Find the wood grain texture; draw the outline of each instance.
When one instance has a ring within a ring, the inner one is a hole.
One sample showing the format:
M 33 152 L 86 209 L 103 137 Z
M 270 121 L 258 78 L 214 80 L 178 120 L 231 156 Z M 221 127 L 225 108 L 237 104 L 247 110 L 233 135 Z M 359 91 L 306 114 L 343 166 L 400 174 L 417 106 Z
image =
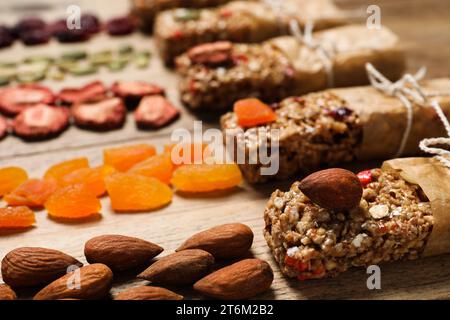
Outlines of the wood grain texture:
M 229 192 L 206 196 L 186 197 L 176 194 L 172 204 L 164 209 L 149 213 L 127 214 L 116 214 L 110 208 L 108 197 L 102 199 L 102 217 L 79 224 L 61 223 L 48 218 L 45 211 L 37 212 L 37 227 L 23 232 L 4 232 L 0 234 L 0 258 L 13 249 L 20 246 L 41 246 L 61 250 L 84 262 L 83 247 L 86 240 L 98 235 L 114 233 L 138 237 L 157 243 L 166 249 L 161 255 L 169 254 L 187 238 L 196 232 L 222 223 L 239 222 L 248 224 L 256 234 L 251 254 L 270 262 L 275 272 L 275 280 L 271 291 L 257 298 L 267 299 L 450 299 L 450 255 L 382 265 L 382 290 L 368 290 L 366 285 L 367 275 L 364 269 L 353 269 L 337 278 L 300 282 L 289 280 L 282 276 L 273 260 L 262 236 L 264 205 L 270 194 L 276 188 L 288 189 L 290 182 L 254 187 L 245 184 L 240 188 Z M 83 48 L 94 51 L 101 48 L 110 48 L 125 43 L 148 49 L 156 54 L 148 71 L 139 71 L 131 67 L 120 73 L 103 72 L 100 76 L 107 84 L 117 80 L 143 80 L 152 81 L 167 88 L 169 97 L 183 110 L 181 119 L 169 127 L 159 131 L 137 131 L 130 117 L 122 130 L 101 134 L 83 131 L 73 127 L 57 139 L 39 143 L 25 143 L 11 136 L 0 142 L 0 166 L 13 165 L 25 167 L 31 176 L 40 177 L 48 166 L 59 161 L 86 155 L 94 166 L 102 162 L 102 148 L 126 143 L 141 142 L 151 143 L 160 147 L 169 142 L 171 131 L 176 128 L 192 128 L 192 121 L 197 118 L 179 105 L 175 75 L 164 68 L 158 58 L 151 39 L 136 34 L 131 37 L 112 39 L 104 35 L 96 37 L 84 44 L 66 45 L 56 44 L 26 49 L 17 42 L 12 49 L 0 50 L 0 61 L 16 60 L 35 53 L 43 53 L 57 55 L 75 48 Z M 349 0 L 337 0 L 338 4 L 349 11 L 355 21 L 361 21 L 369 4 L 379 4 L 382 10 L 382 22 L 399 34 L 405 47 L 409 50 L 409 69 L 413 71 L 425 64 L 429 70 L 428 77 L 450 75 L 448 58 L 450 54 L 450 4 L 448 0 L 385 0 L 379 1 Z M 80 1 L 83 9 L 100 12 L 102 19 L 123 13 L 127 8 L 127 1 L 114 1 L 114 6 L 105 4 L 106 0 Z M 116 279 L 113 293 L 144 282 L 129 276 L 122 276 Z M 54 88 L 83 84 L 98 76 L 75 78 L 69 77 L 62 83 L 44 82 Z M 11 22 L 17 20 L 19 16 L 16 11 L 1 10 L 0 21 Z M 65 16 L 65 8 L 56 4 L 53 9 L 45 12 L 45 18 Z M 189 298 L 200 298 L 189 289 L 175 290 Z M 28 298 L 33 292 L 24 292 L 21 297 Z M 217 126 L 209 122 L 203 126 Z

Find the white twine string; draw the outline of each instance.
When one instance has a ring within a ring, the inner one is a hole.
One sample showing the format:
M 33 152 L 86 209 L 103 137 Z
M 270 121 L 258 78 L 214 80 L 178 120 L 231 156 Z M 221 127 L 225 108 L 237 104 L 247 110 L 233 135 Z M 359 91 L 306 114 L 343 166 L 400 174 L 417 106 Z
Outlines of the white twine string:
M 450 124 L 437 100 L 434 99 L 429 102 L 429 98 L 439 96 L 436 94 L 425 94 L 418 81 L 424 78 L 426 72 L 426 68 L 422 68 L 414 75 L 410 74 L 406 74 L 396 82 L 392 82 L 383 75 L 371 64 L 367 62 L 366 68 L 370 82 L 372 86 L 390 96 L 399 98 L 407 110 L 407 125 L 402 138 L 400 146 L 395 157 L 400 157 L 403 153 L 411 131 L 413 120 L 413 103 L 423 106 L 428 105 L 433 107 L 444 126 L 447 133 L 447 137 L 431 138 L 423 139 L 419 144 L 419 148 L 426 153 L 433 155 L 447 167 L 450 168 L 450 160 L 443 156 L 450 156 L 450 152 L 444 149 L 430 146 L 441 145 L 445 145 L 450 146 Z
M 335 47 L 334 43 L 331 43 L 332 50 L 327 49 L 323 42 L 313 38 L 313 32 L 314 26 L 313 22 L 307 22 L 305 25 L 304 31 L 302 32 L 298 21 L 294 19 L 289 19 L 289 29 L 292 35 L 301 43 L 313 51 L 317 53 L 325 69 L 326 74 L 327 78 L 327 86 L 330 88 L 334 87 L 334 76 L 333 59 L 335 55 Z M 264 0 L 272 9 L 276 13 L 280 21 L 285 10 L 283 7 L 282 0 Z

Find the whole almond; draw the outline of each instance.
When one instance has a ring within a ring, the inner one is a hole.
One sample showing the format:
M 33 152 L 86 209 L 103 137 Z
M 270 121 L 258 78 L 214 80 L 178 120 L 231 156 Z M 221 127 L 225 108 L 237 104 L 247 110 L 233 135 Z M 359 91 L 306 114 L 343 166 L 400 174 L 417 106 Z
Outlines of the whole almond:
M 140 287 L 135 287 L 124 291 L 120 293 L 116 296 L 115 300 L 183 300 L 184 297 L 164 288 L 148 286 L 138 286 Z
M 187 52 L 189 59 L 194 63 L 199 64 L 203 64 L 212 66 L 216 66 L 226 64 L 232 61 L 232 54 L 233 44 L 228 41 L 217 41 L 219 42 L 208 43 L 199 45 L 192 48 Z
M 359 179 L 353 172 L 343 169 L 334 168 L 330 169 L 322 170 L 308 176 L 300 182 L 299 187 L 302 192 L 314 203 L 327 209 L 335 211 L 346 211 L 358 206 L 361 200 L 363 190 Z
M 5 300 L 15 300 L 17 299 L 17 295 L 16 294 L 8 285 L 4 284 L 0 284 L 0 301 Z
M 203 250 L 195 249 L 188 250 L 185 250 L 171 254 L 162 258 L 153 264 L 139 275 L 138 278 L 144 279 L 156 283 L 166 285 L 186 285 L 194 283 L 208 273 L 214 263 L 214 257 L 209 253 Z
M 93 265 L 88 265 L 67 274 L 51 283 L 36 294 L 33 300 L 54 300 L 70 298 L 92 300 L 100 299 L 106 296 L 110 290 L 112 285 L 113 275 L 112 271 L 105 264 L 91 264 Z
M 157 245 L 147 241 L 132 237 L 117 235 L 104 235 L 93 238 L 86 243 L 84 251 L 86 258 L 89 263 L 103 263 L 115 271 L 123 271 L 149 265 L 152 259 L 163 251 L 163 248 Z
M 273 281 L 273 271 L 268 263 L 259 259 L 246 259 L 221 269 L 205 277 L 194 284 L 194 289 L 209 297 L 225 300 L 230 300 L 249 299 L 269 289 Z
M 217 259 L 225 259 L 241 257 L 247 253 L 252 244 L 254 236 L 252 230 L 246 225 L 239 223 L 235 223 L 231 224 L 226 224 L 214 227 L 196 234 L 191 237 L 182 244 L 176 251 L 180 251 L 188 249 L 202 249 L 212 254 Z
M 21 247 L 13 250 L 6 255 L 2 261 L 1 269 L 4 282 L 13 287 L 27 287 L 45 285 L 66 274 L 68 267 L 73 266 L 79 267 L 83 265 L 81 262 L 66 254 L 57 250 L 35 247 Z

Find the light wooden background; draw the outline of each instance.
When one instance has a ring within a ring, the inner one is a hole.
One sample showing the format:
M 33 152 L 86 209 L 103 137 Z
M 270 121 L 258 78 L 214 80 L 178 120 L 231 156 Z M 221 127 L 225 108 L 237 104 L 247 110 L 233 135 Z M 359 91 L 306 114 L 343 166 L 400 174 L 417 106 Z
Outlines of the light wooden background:
M 61 250 L 83 261 L 83 247 L 86 240 L 101 234 L 121 234 L 140 237 L 162 245 L 165 249 L 163 255 L 171 252 L 185 239 L 196 232 L 222 223 L 241 222 L 251 226 L 255 234 L 255 240 L 252 250 L 252 255 L 269 261 L 275 272 L 275 280 L 271 291 L 257 298 L 267 299 L 450 299 L 450 255 L 413 261 L 387 264 L 382 266 L 382 290 L 369 291 L 366 286 L 367 276 L 364 269 L 353 269 L 338 278 L 300 282 L 288 280 L 281 275 L 269 252 L 262 235 L 263 223 L 262 214 L 266 200 L 275 188 L 287 189 L 289 182 L 256 187 L 245 185 L 227 194 L 191 197 L 175 196 L 171 205 L 159 211 L 135 214 L 118 214 L 111 212 L 108 198 L 102 199 L 102 218 L 79 224 L 69 224 L 57 222 L 48 218 L 45 211 L 37 212 L 37 226 L 25 232 L 9 232 L 0 234 L 0 258 L 13 249 L 20 246 L 42 246 Z M 339 5 L 348 10 L 354 21 L 362 21 L 368 4 L 379 4 L 382 10 L 382 22 L 400 35 L 404 45 L 409 51 L 410 70 L 413 71 L 425 64 L 429 69 L 429 76 L 450 76 L 450 2 L 446 0 L 338 0 Z M 131 117 L 122 130 L 103 134 L 98 134 L 71 128 L 57 139 L 38 143 L 25 143 L 11 135 L 0 142 L 0 167 L 14 165 L 26 168 L 32 177 L 41 177 L 46 168 L 55 162 L 86 155 L 94 166 L 102 162 L 102 148 L 140 142 L 151 143 L 160 147 L 169 141 L 171 131 L 175 128 L 192 128 L 192 122 L 196 117 L 183 108 L 181 119 L 169 127 L 158 131 L 145 132 L 136 130 Z M 13 61 L 32 54 L 46 54 L 57 55 L 63 52 L 81 48 L 91 51 L 116 47 L 121 44 L 132 44 L 138 48 L 145 48 L 155 52 L 152 40 L 135 33 L 132 37 L 112 39 L 102 34 L 83 44 L 61 45 L 56 43 L 32 48 L 25 48 L 17 42 L 13 48 L 0 50 L 0 61 Z M 102 72 L 99 77 L 109 84 L 117 79 L 152 81 L 166 88 L 170 99 L 178 105 L 176 76 L 164 68 L 155 56 L 148 70 L 138 71 L 131 67 L 120 73 Z M 104 19 L 127 12 L 128 1 L 85 0 L 69 2 L 81 4 L 82 10 L 96 12 Z M 28 1 L 1 1 L 0 21 L 9 23 L 17 20 L 22 13 L 6 8 L 14 3 L 16 7 Z M 54 1 L 55 5 L 42 13 L 46 19 L 65 16 L 66 1 Z M 55 90 L 62 86 L 79 85 L 95 79 L 99 76 L 77 78 L 69 77 L 62 83 L 45 82 Z M 115 283 L 113 293 L 138 283 L 132 276 L 121 276 Z M 199 298 L 187 288 L 176 291 L 190 298 Z M 204 126 L 217 126 L 216 122 L 206 122 Z M 27 298 L 33 292 L 23 292 L 22 297 Z

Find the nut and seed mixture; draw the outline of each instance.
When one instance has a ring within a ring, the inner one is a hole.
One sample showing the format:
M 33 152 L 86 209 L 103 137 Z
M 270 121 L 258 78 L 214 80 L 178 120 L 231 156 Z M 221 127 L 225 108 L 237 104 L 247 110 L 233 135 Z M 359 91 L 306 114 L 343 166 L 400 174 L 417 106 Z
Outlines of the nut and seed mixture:
M 159 12 L 170 9 L 183 7 L 184 8 L 199 8 L 217 6 L 222 5 L 233 0 L 132 0 L 132 10 L 131 14 L 136 18 L 141 29 L 145 32 L 152 32 L 155 18 Z
M 177 61 L 177 70 L 182 76 L 180 84 L 181 100 L 189 107 L 197 110 L 201 109 L 214 112 L 229 109 L 235 101 L 243 98 L 256 97 L 266 101 L 276 101 L 291 95 L 295 91 L 294 70 L 288 59 L 280 50 L 269 43 L 259 45 L 253 45 L 233 44 L 231 60 L 219 66 L 209 67 L 204 64 L 195 63 L 186 55 L 182 55 Z
M 402 179 L 397 171 L 383 171 L 379 169 L 370 170 L 371 181 L 364 188 L 359 206 L 347 212 L 335 212 L 327 210 L 311 202 L 299 189 L 299 182 L 295 182 L 287 193 L 277 190 L 273 193 L 265 208 L 265 238 L 284 274 L 290 277 L 296 277 L 301 280 L 334 276 L 345 271 L 352 266 L 364 266 L 397 260 L 418 258 L 424 249 L 433 226 L 433 217 L 430 203 L 419 186 L 409 183 Z
M 355 152 L 362 141 L 362 128 L 358 115 L 347 107 L 345 101 L 328 92 L 320 92 L 298 97 L 288 98 L 275 105 L 277 117 L 275 122 L 258 127 L 245 129 L 243 134 L 238 124 L 236 114 L 228 113 L 222 117 L 221 122 L 222 129 L 226 131 L 227 136 L 235 135 L 237 139 L 243 141 L 235 144 L 243 148 L 248 155 L 252 149 L 257 148 L 263 143 L 272 144 L 271 139 L 277 139 L 279 146 L 279 170 L 276 175 L 262 175 L 260 169 L 264 166 L 260 163 L 254 164 L 247 163 L 239 165 L 246 179 L 252 183 L 260 183 L 275 179 L 284 179 L 299 173 L 307 173 L 324 166 L 331 166 L 338 163 L 349 162 L 355 159 Z M 280 133 L 278 137 L 272 137 L 271 133 L 272 129 L 278 129 Z
M 222 40 L 245 43 L 254 43 L 263 41 L 282 34 L 280 25 L 276 15 L 264 2 L 248 2 L 236 1 L 218 8 L 198 10 L 199 9 L 176 9 L 163 12 L 158 15 L 155 24 L 155 37 L 157 46 L 164 61 L 169 65 L 173 63 L 175 58 L 195 45 Z

